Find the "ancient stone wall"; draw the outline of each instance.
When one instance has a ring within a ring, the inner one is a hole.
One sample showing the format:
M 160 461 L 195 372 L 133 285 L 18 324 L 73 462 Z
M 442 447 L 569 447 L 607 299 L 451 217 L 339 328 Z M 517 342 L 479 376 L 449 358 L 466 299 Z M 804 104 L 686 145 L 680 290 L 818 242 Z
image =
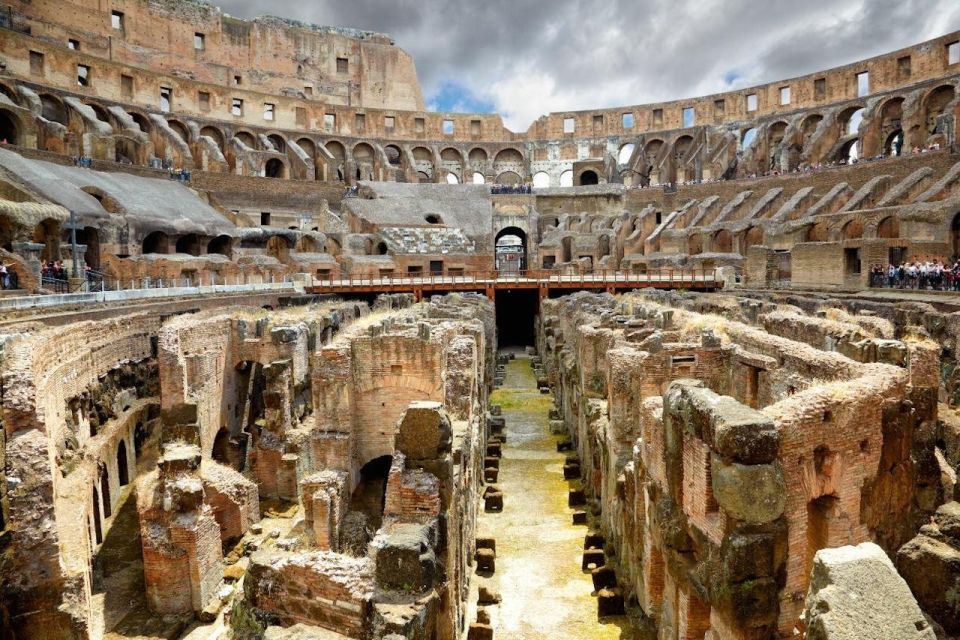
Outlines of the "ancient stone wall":
M 881 322 L 836 322 L 844 331 L 833 344 L 824 339 L 838 328 L 827 323 L 818 334 L 798 310 L 759 315 L 750 307 L 708 297 L 577 295 L 545 303 L 538 326 L 538 345 L 581 464 L 585 492 L 594 502 L 603 533 L 617 553 L 611 559 L 621 585 L 659 625 L 662 633 L 701 634 L 711 629 L 724 638 L 749 638 L 791 633 L 803 609 L 813 555 L 818 548 L 874 540 L 892 555 L 949 495 L 930 486 L 937 466 L 926 431 L 936 422 L 936 352 L 922 344 L 888 340 L 892 327 Z M 764 325 L 767 331 L 721 317 L 694 313 L 688 298 Z M 776 335 L 809 340 L 819 349 Z

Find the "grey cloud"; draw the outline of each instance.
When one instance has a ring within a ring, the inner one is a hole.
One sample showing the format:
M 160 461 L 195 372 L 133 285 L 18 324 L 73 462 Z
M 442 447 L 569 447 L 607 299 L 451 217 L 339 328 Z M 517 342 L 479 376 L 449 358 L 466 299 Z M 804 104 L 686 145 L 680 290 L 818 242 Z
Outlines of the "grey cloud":
M 903 47 L 960 28 L 960 4 L 953 0 L 636 0 L 492 0 L 482 3 L 447 0 L 320 0 L 283 6 L 269 0 L 220 0 L 221 8 L 235 16 L 248 18 L 272 12 L 313 23 L 355 27 L 388 33 L 414 57 L 427 100 L 445 82 L 455 82 L 493 103 L 513 129 L 525 129 L 535 117 L 555 110 L 600 108 L 690 97 L 725 90 L 724 75 L 735 69 L 740 77 L 735 86 L 772 81 L 847 63 Z M 531 86 L 552 86 L 552 91 L 532 91 Z M 521 95 L 523 104 L 509 103 Z

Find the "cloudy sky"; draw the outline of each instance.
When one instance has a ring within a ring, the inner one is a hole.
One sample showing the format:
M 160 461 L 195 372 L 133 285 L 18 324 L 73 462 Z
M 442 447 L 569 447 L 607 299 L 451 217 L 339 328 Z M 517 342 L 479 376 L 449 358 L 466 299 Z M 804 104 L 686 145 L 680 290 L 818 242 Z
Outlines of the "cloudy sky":
M 290 4 L 273 0 L 213 0 L 226 12 L 243 19 L 271 13 L 324 25 L 348 26 L 392 34 L 398 45 L 413 55 L 428 106 L 435 111 L 499 112 L 510 129 L 523 132 L 538 116 L 551 112 L 639 104 L 707 94 L 790 77 L 862 59 L 960 29 L 960 3 L 956 0 L 487 0 L 483 2 L 456 0 L 310 0 Z

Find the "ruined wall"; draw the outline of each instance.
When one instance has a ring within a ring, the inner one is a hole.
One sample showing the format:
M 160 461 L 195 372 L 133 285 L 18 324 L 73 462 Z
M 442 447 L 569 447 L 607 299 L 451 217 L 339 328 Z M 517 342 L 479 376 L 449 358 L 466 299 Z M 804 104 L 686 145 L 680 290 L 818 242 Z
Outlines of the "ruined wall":
M 538 325 L 538 342 L 559 407 L 581 461 L 584 488 L 599 515 L 598 525 L 617 553 L 612 559 L 621 586 L 658 624 L 662 633 L 695 638 L 710 630 L 724 638 L 789 636 L 802 612 L 814 552 L 820 548 L 874 540 L 892 555 L 948 496 L 932 487 L 933 446 L 925 434 L 936 421 L 937 407 L 927 399 L 936 389 L 937 352 L 925 346 L 871 337 L 891 333 L 891 325 L 835 321 L 848 332 L 828 343 L 829 322 L 818 335 L 798 311 L 762 315 L 767 331 L 716 316 L 695 314 L 691 301 L 761 323 L 754 309 L 707 296 L 602 296 L 579 294 L 545 303 Z M 774 334 L 809 340 L 825 351 Z M 593 353 L 606 348 L 606 358 L 600 361 Z M 593 375 L 601 361 L 606 376 Z

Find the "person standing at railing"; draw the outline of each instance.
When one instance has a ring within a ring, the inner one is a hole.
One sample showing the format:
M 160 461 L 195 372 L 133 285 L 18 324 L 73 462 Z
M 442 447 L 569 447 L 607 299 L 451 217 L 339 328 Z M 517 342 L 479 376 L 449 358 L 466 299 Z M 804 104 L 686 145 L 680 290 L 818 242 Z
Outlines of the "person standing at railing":
M 10 277 L 9 272 L 6 266 L 3 262 L 0 262 L 0 287 L 5 290 L 10 289 Z

